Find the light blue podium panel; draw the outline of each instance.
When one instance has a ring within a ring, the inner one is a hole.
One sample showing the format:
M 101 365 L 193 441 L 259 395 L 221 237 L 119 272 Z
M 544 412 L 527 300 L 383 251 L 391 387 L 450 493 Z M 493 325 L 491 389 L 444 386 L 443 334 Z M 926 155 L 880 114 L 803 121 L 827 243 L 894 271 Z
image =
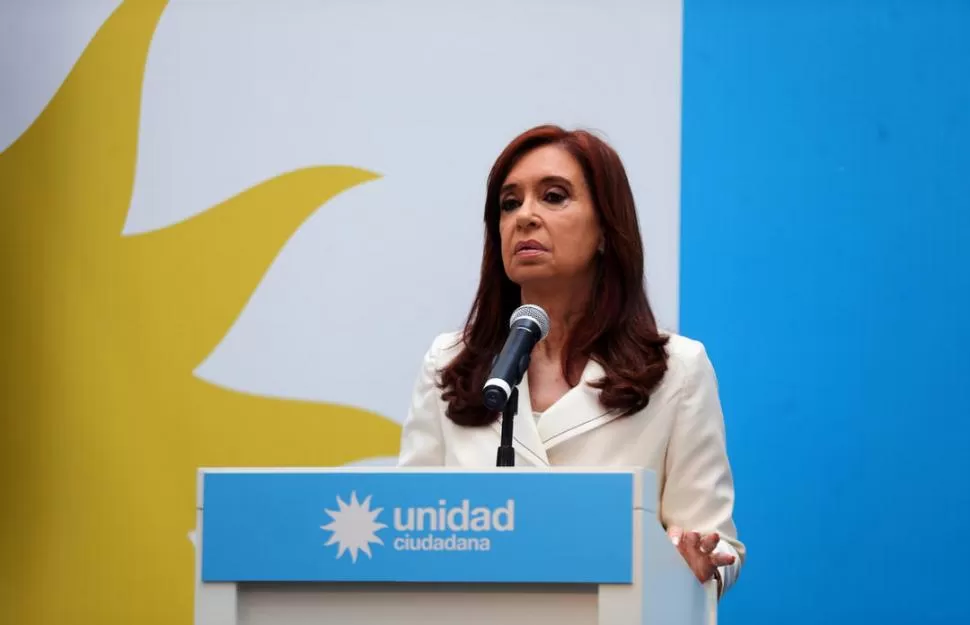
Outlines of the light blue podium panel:
M 716 615 L 716 589 L 698 584 L 657 520 L 658 495 L 655 474 L 642 469 L 502 468 L 483 470 L 372 468 L 308 469 L 216 469 L 199 471 L 196 543 L 196 625 L 304 625 L 310 623 L 464 625 L 507 623 L 618 625 L 674 623 L 688 625 L 713 623 Z

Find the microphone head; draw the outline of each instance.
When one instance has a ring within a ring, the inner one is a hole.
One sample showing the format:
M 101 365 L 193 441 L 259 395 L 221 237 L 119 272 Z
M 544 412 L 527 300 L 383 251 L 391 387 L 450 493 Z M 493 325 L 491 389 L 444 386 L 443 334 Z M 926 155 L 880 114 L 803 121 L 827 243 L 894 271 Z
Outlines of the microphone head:
M 518 307 L 512 314 L 510 320 L 510 327 L 514 326 L 517 322 L 525 320 L 531 320 L 539 328 L 540 334 L 540 341 L 547 336 L 550 328 L 550 323 L 548 315 L 542 308 L 536 305 L 528 304 Z

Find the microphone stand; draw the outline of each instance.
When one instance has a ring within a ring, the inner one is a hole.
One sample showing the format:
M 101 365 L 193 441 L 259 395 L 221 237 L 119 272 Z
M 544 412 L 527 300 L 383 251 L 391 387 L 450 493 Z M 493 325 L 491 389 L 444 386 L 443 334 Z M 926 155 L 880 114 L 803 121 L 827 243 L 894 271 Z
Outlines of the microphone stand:
M 509 397 L 503 409 L 503 418 L 501 428 L 501 440 L 497 455 L 497 467 L 511 467 L 515 465 L 513 443 L 513 421 L 517 411 L 518 397 L 518 387 L 513 387 Z

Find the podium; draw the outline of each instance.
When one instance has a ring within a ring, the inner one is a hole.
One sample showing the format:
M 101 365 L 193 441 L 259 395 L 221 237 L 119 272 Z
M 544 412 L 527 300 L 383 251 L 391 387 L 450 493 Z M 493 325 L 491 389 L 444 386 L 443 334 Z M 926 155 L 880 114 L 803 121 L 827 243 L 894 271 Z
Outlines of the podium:
M 508 468 L 481 469 L 356 467 L 308 469 L 202 469 L 198 473 L 195 625 L 299 625 L 320 624 L 375 625 L 572 625 L 709 625 L 716 617 L 716 586 L 698 582 L 667 537 L 657 518 L 657 485 L 655 473 L 644 469 Z

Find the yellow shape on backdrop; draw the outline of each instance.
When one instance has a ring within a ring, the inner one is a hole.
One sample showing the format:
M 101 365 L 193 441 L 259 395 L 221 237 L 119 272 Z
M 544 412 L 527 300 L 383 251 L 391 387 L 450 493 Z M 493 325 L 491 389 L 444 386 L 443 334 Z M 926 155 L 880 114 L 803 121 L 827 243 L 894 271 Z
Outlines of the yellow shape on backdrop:
M 192 371 L 220 341 L 284 242 L 307 216 L 333 196 L 376 175 L 353 167 L 312 167 L 269 180 L 188 221 L 149 234 L 121 236 L 133 186 L 142 82 L 149 44 L 166 2 L 162 0 L 127 1 L 105 22 L 51 102 L 29 129 L 0 156 L 0 268 L 6 295 L 0 314 L 4 330 L 3 436 L 0 440 L 0 507 L 2 511 L 0 622 L 24 624 L 186 624 L 192 621 L 193 551 L 186 534 L 194 527 L 195 473 L 198 466 L 326 466 L 398 452 L 399 426 L 379 416 L 354 408 L 254 396 L 221 388 L 194 377 Z

